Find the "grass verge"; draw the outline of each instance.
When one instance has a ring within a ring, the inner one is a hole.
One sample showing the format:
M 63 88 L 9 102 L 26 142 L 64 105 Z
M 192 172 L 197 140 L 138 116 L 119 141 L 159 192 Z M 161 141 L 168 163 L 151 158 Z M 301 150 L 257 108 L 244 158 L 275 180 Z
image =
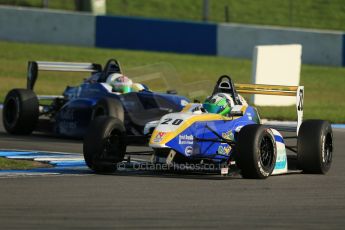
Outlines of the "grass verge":
M 345 30 L 345 23 L 343 23 L 345 19 L 344 0 L 262 0 L 258 1 L 252 0 L 209 0 L 209 20 L 215 22 L 224 22 L 226 21 L 240 23 L 274 25 L 298 27 L 315 28 L 341 30 Z M 109 0 L 106 4 L 108 14 L 112 15 L 133 16 L 185 20 L 202 21 L 203 0 L 163 0 Z M 15 5 L 37 7 L 42 7 L 43 0 L 0 0 L 0 4 Z M 75 10 L 75 6 L 74 1 L 68 0 L 61 0 L 57 1 L 49 1 L 49 8 L 69 10 Z
M 47 168 L 52 167 L 52 165 L 30 160 L 23 160 L 13 159 L 9 159 L 2 157 L 0 157 L 0 170 L 25 170 L 37 168 Z
M 28 60 L 62 61 L 71 61 L 105 63 L 110 58 L 116 58 L 120 60 L 125 71 L 129 68 L 160 62 L 164 62 L 172 64 L 175 68 L 182 82 L 186 83 L 198 80 L 209 80 L 214 83 L 220 75 L 226 74 L 230 74 L 235 81 L 239 83 L 249 83 L 251 76 L 251 61 L 243 59 L 233 59 L 221 57 L 207 56 L 202 56 L 156 52 L 150 52 L 106 49 L 78 47 L 54 45 L 45 45 L 5 42 L 0 42 L 0 92 L 0 101 L 2 101 L 9 90 L 13 88 L 24 88 L 26 85 L 26 72 Z M 323 119 L 328 120 L 334 123 L 345 123 L 345 102 L 344 98 L 345 72 L 345 68 L 307 65 L 302 65 L 301 74 L 301 85 L 305 86 L 304 119 Z M 86 75 L 53 73 L 41 73 L 37 82 L 36 92 L 39 94 L 61 94 L 66 85 L 78 85 Z M 296 120 L 295 107 L 259 107 L 260 116 L 264 118 L 283 120 Z M 210 84 L 210 89 L 214 86 Z

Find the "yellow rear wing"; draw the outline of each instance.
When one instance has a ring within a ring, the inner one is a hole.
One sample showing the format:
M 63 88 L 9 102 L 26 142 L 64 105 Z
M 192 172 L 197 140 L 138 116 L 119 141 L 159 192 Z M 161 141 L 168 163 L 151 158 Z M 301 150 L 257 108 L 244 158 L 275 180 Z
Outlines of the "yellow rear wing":
M 254 84 L 235 84 L 236 91 L 239 93 L 244 94 L 258 94 L 267 95 L 288 96 L 292 96 L 296 97 L 297 122 L 297 135 L 300 126 L 303 120 L 303 108 L 304 90 L 304 86 L 290 86 L 276 85 Z

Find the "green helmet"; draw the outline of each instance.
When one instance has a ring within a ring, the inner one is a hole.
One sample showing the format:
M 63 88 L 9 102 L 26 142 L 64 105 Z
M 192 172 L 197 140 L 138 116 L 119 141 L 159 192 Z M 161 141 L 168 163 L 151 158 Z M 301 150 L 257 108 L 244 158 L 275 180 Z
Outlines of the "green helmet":
M 222 115 L 227 115 L 231 110 L 231 104 L 230 100 L 231 100 L 228 96 L 222 93 L 218 93 L 206 99 L 204 103 L 203 102 L 203 107 L 210 113 L 214 113 Z

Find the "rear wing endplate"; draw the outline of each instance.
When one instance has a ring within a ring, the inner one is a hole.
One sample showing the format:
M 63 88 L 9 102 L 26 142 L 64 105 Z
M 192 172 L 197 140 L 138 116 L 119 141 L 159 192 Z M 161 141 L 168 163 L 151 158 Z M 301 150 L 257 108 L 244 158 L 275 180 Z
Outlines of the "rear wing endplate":
M 297 121 L 297 135 L 300 125 L 302 124 L 303 118 L 303 110 L 304 90 L 304 86 L 289 86 L 275 85 L 253 84 L 235 84 L 236 89 L 238 93 L 247 94 L 258 94 L 269 95 L 288 96 L 292 96 L 296 97 L 296 101 Z

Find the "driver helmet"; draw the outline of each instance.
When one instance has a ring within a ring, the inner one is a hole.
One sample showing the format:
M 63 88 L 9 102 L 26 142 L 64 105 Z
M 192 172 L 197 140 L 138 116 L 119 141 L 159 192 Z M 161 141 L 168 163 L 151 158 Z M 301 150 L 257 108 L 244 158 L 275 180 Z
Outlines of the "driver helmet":
M 128 77 L 118 73 L 114 73 L 110 75 L 109 75 L 106 82 L 107 83 L 112 86 L 114 91 L 122 93 L 128 93 L 132 91 L 132 87 L 133 83 L 131 79 L 128 78 Z
M 231 112 L 231 105 L 232 105 L 231 101 L 231 97 L 229 95 L 222 93 L 218 93 L 216 94 L 211 96 L 207 98 L 203 104 L 204 109 L 210 113 L 212 113 L 219 114 L 224 116 Z

